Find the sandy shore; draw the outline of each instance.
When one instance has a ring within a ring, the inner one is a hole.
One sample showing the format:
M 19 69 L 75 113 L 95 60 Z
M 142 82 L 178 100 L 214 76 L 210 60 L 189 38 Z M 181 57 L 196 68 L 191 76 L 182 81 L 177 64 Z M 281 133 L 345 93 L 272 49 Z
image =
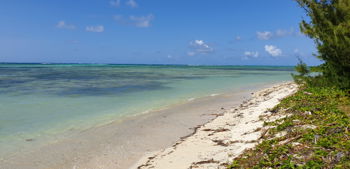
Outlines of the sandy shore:
M 259 117 L 262 115 L 266 115 L 271 114 L 268 110 L 278 104 L 280 100 L 297 91 L 297 86 L 293 83 L 285 83 L 256 92 L 250 100 L 237 107 L 227 111 L 221 116 L 204 125 L 197 127 L 193 135 L 183 138 L 170 147 L 157 152 L 150 153 L 146 155 L 137 163 L 131 168 L 146 169 L 176 169 L 199 168 L 224 168 L 228 164 L 236 157 L 242 153 L 245 149 L 254 147 L 257 143 L 262 134 L 262 130 L 257 130 L 263 127 L 263 121 Z
M 234 91 L 192 100 L 184 104 L 175 105 L 166 109 L 132 117 L 120 121 L 86 130 L 64 139 L 51 142 L 44 146 L 36 147 L 29 151 L 25 150 L 8 157 L 0 158 L 0 169 L 16 169 L 20 168 L 33 169 L 114 169 L 139 168 L 174 168 L 178 169 L 198 166 L 204 168 L 211 166 L 219 166 L 228 162 L 246 148 L 252 147 L 255 143 L 245 143 L 259 138 L 260 132 L 251 132 L 263 124 L 258 118 L 268 108 L 272 107 L 278 103 L 280 99 L 296 91 L 296 86 L 290 83 L 286 83 L 257 92 L 252 97 L 251 92 L 270 86 L 269 84 L 248 87 L 239 91 Z M 244 104 L 240 105 L 244 100 Z
M 229 91 L 223 94 L 194 99 L 186 103 L 172 106 L 165 109 L 151 112 L 145 114 L 127 118 L 122 121 L 117 121 L 106 125 L 95 127 L 58 140 L 54 140 L 43 146 L 36 146 L 33 141 L 26 143 L 33 148 L 29 150 L 24 149 L 10 156 L 0 157 L 0 169 L 18 169 L 20 168 L 33 169 L 123 169 L 128 168 L 137 162 L 145 153 L 157 151 L 164 149 L 173 145 L 182 137 L 192 134 L 195 126 L 200 126 L 222 114 L 227 110 L 242 103 L 243 100 L 248 100 L 251 96 L 251 92 L 270 86 L 272 84 L 261 84 L 254 86 L 248 86 L 244 89 Z

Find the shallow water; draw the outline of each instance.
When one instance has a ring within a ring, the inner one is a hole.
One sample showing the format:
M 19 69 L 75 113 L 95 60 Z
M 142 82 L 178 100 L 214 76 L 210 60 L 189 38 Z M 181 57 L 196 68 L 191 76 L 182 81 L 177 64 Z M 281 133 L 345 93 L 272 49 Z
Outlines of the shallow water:
M 0 155 L 16 151 L 24 147 L 26 142 L 56 138 L 96 126 L 108 123 L 112 121 L 121 120 L 125 117 L 139 114 L 192 100 L 196 98 L 218 94 L 230 90 L 242 89 L 261 84 L 267 84 L 291 80 L 290 73 L 294 70 L 290 67 L 246 66 L 180 66 L 158 65 L 105 65 L 83 64 L 57 64 L 53 65 L 35 64 L 0 64 L 0 144 L 1 150 Z

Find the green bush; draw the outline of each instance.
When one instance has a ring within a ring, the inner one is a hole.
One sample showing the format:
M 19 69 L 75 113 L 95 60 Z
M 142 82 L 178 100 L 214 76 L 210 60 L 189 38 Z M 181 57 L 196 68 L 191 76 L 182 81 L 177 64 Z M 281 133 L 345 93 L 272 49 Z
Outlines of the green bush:
M 310 21 L 303 20 L 300 25 L 301 31 L 315 41 L 318 51 L 317 57 L 325 62 L 325 63 L 318 68 L 322 73 L 322 78 L 320 77 L 316 78 L 317 81 L 324 83 L 331 83 L 339 88 L 348 89 L 350 88 L 350 0 L 296 0 L 303 9 L 305 9 L 306 13 L 310 18 Z
M 306 84 L 295 94 L 282 100 L 280 104 L 271 111 L 282 114 L 286 112 L 289 116 L 275 122 L 265 123 L 266 125 L 275 127 L 269 129 L 262 142 L 252 149 L 246 151 L 240 156 L 234 159 L 233 163 L 227 168 L 321 168 L 350 168 L 350 98 L 349 93 L 334 87 L 311 87 Z M 275 134 L 286 130 L 286 135 L 282 137 L 275 137 Z M 311 125 L 315 128 L 302 128 L 301 125 Z M 293 139 L 290 143 L 285 141 Z

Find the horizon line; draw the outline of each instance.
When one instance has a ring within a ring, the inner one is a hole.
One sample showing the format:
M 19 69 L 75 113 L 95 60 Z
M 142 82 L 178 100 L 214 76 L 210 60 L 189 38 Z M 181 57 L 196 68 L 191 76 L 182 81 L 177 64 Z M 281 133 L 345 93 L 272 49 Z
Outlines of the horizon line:
M 143 63 L 79 63 L 71 62 L 73 63 L 65 62 L 24 62 L 0 62 L 0 64 L 30 64 L 49 65 L 66 65 L 70 64 L 81 65 L 85 64 L 96 65 L 139 65 L 158 66 L 269 66 L 274 67 L 272 66 L 279 67 L 293 67 L 297 65 L 243 65 L 225 64 L 184 64 L 165 64 L 157 63 L 159 64 Z

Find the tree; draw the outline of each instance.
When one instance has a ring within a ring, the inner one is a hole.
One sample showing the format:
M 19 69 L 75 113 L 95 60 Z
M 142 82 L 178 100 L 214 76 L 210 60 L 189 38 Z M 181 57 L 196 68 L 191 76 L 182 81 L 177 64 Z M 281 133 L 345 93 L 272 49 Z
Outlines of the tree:
M 295 69 L 301 76 L 305 76 L 306 75 L 310 72 L 306 64 L 299 58 L 299 62 L 297 66 L 296 65 Z
M 350 0 L 296 0 L 301 7 L 305 10 L 310 19 L 310 21 L 303 20 L 300 25 L 301 31 L 315 41 L 318 51 L 318 58 L 326 62 L 319 67 L 322 68 L 322 73 L 325 79 L 331 83 L 341 88 L 350 88 Z
M 309 84 L 309 82 L 312 78 L 309 76 L 308 76 L 310 72 L 310 71 L 307 65 L 299 58 L 298 57 L 299 62 L 295 67 L 295 71 L 299 74 L 296 74 L 292 73 L 292 76 L 294 80 L 297 84 L 301 84 L 305 83 Z

